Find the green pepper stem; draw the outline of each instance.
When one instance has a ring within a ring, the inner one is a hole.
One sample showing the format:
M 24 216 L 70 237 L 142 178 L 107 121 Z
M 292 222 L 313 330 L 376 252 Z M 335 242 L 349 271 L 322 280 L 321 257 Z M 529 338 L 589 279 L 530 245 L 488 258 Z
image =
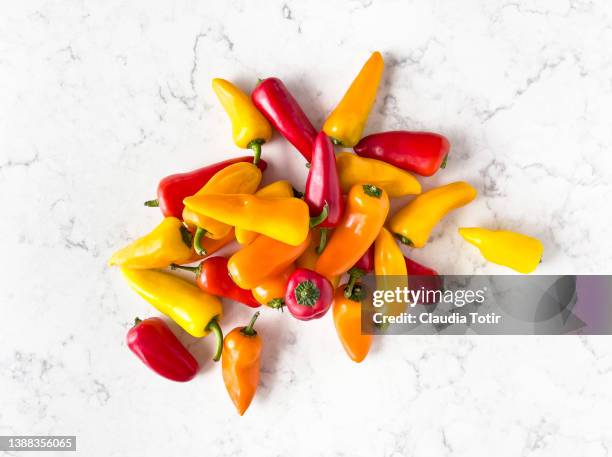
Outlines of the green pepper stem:
M 325 204 L 321 212 L 318 216 L 314 216 L 310 218 L 310 228 L 311 228 L 315 227 L 323 222 L 327 218 L 329 210 L 329 207 L 326 201 Z
M 207 250 L 202 247 L 201 243 L 202 239 L 207 232 L 206 230 L 200 227 L 197 227 L 194 237 L 193 242 L 194 248 L 197 254 L 201 256 L 203 256 L 207 255 Z
M 271 308 L 276 309 L 280 309 L 282 312 L 285 305 L 285 302 L 283 298 L 275 298 L 271 300 L 266 304 L 266 305 Z
M 134 320 L 134 324 L 133 326 L 135 327 L 139 325 L 142 321 L 139 317 L 136 317 Z
M 448 157 L 448 153 L 444 158 L 442 164 L 441 162 L 440 168 L 444 169 L 445 168 L 446 168 Z
M 306 280 L 299 283 L 296 287 L 294 291 L 296 302 L 300 305 L 308 307 L 312 307 L 316 304 L 320 297 L 320 290 L 312 280 Z
M 411 246 L 413 245 L 412 241 L 408 238 L 400 234 L 398 234 L 396 233 L 395 235 L 398 240 L 403 244 L 406 245 Z
M 248 336 L 253 336 L 257 335 L 257 332 L 253 328 L 256 321 L 260 314 L 258 310 L 253 316 L 250 321 L 248 325 L 244 328 L 242 329 L 242 333 Z
M 353 290 L 356 284 L 356 281 L 363 277 L 366 273 L 365 271 L 359 268 L 353 267 L 348 271 L 349 277 L 349 281 L 344 291 L 345 298 L 351 298 L 353 295 Z
M 200 274 L 201 270 L 201 264 L 196 267 L 185 266 L 179 265 L 173 263 L 173 264 L 169 265 L 172 270 L 177 270 L 189 271 L 195 274 L 197 278 Z
M 149 200 L 144 202 L 144 206 L 151 207 L 159 207 L 159 201 L 156 199 L 152 200 Z
M 292 187 L 293 192 L 293 196 L 296 198 L 303 198 L 304 194 L 296 189 Z
M 338 139 L 331 137 L 330 138 L 331 140 L 334 145 L 339 146 L 343 146 L 342 142 Z
M 215 352 L 213 357 L 213 361 L 220 361 L 223 349 L 223 334 L 218 322 L 217 317 L 215 317 L 207 324 L 206 330 L 214 333 L 215 339 Z
M 247 147 L 253 151 L 254 156 L 253 163 L 254 165 L 258 165 L 260 161 L 262 151 L 261 146 L 264 142 L 264 140 L 262 139 L 257 139 L 250 141 Z
M 320 231 L 320 241 L 318 246 L 316 249 L 316 253 L 320 255 L 322 253 L 326 246 L 327 242 L 327 237 L 329 229 L 327 228 L 321 228 Z
M 350 300 L 358 302 L 360 302 L 363 300 L 364 292 L 363 287 L 359 284 L 355 284 L 350 295 L 347 296 L 347 291 L 345 288 L 345 297 Z
M 382 194 L 382 189 L 374 185 L 370 184 L 364 184 L 363 187 L 364 193 L 369 196 L 377 198 L 380 198 Z

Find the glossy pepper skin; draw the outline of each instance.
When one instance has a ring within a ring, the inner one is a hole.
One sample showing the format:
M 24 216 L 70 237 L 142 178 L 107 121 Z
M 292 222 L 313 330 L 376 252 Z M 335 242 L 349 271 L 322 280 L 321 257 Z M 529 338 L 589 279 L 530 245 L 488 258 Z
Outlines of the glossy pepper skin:
M 279 132 L 301 153 L 306 160 L 310 163 L 312 148 L 317 132 L 296 100 L 281 80 L 277 78 L 267 78 L 259 83 L 252 94 L 253 103 L 275 128 Z
M 354 362 L 359 363 L 363 361 L 369 352 L 373 338 L 372 335 L 365 335 L 361 333 L 361 317 L 362 303 L 365 294 L 362 285 L 357 284 L 352 288 L 350 293 L 347 293 L 347 284 L 337 287 L 334 294 L 332 311 L 337 334 L 344 349 L 347 354 Z
M 191 267 L 172 265 L 173 269 L 181 269 L 195 273 L 196 279 L 196 283 L 201 290 L 213 295 L 230 299 L 246 305 L 252 308 L 257 308 L 261 304 L 255 300 L 250 290 L 246 290 L 239 287 L 234 283 L 229 274 L 228 269 L 228 259 L 220 255 L 215 257 L 210 257 L 203 261 L 196 267 Z
M 425 293 L 425 298 L 419 302 L 422 304 L 434 304 L 435 302 L 434 298 L 428 299 L 427 296 L 427 291 L 432 291 L 441 290 L 443 286 L 443 282 L 437 271 L 408 258 L 404 256 L 407 273 L 410 279 L 410 288 L 414 290 L 423 290 Z
M 249 163 L 236 163 L 225 168 L 216 173 L 195 195 L 186 198 L 185 200 L 198 198 L 209 195 L 244 193 L 245 194 L 252 194 L 257 190 L 262 178 L 262 174 L 258 167 Z M 216 239 L 222 238 L 230 232 L 233 224 L 227 224 L 197 210 L 186 205 L 183 211 L 183 220 L 192 227 L 197 227 L 194 245 L 196 252 L 200 251 L 199 244 L 203 235 Z
M 248 408 L 254 397 L 259 382 L 260 372 L 260 360 L 262 348 L 262 342 L 260 337 L 254 329 L 254 323 L 260 313 L 256 312 L 247 327 L 237 327 L 225 336 L 222 360 L 222 376 L 228 393 L 238 412 L 241 417 Z
M 338 227 L 334 231 L 327 246 L 317 261 L 316 266 L 316 271 L 327 277 L 339 276 L 347 272 L 368 249 L 375 240 L 384 224 L 389 210 L 389 198 L 384 190 L 369 184 L 352 186 L 347 199 L 343 219 Z
M 370 135 L 360 140 L 358 144 L 354 146 L 354 151 L 360 156 L 383 161 L 405 170 L 424 176 L 431 176 L 440 168 L 445 166 L 447 156 L 450 149 L 450 142 L 443 136 L 435 133 L 403 131 L 390 131 Z
M 272 135 L 272 129 L 269 123 L 263 115 L 257 110 L 250 97 L 230 82 L 219 78 L 212 79 L 212 87 L 232 123 L 233 140 L 238 147 L 244 149 L 248 148 L 253 150 L 256 159 L 254 163 L 257 163 L 258 159 L 261 154 L 261 145 L 271 139 Z
M 164 268 L 173 263 L 183 263 L 188 262 L 196 256 L 192 248 L 192 235 L 179 219 L 172 217 L 167 217 L 148 234 L 114 253 L 109 261 L 109 265 L 115 265 L 138 269 Z
M 154 317 L 143 320 L 136 319 L 135 324 L 127 333 L 126 341 L 129 349 L 148 367 L 159 375 L 176 382 L 186 382 L 194 378 L 199 370 L 198 362 L 180 342 L 161 318 Z
M 251 291 L 254 298 L 261 304 L 275 309 L 279 309 L 285 306 L 284 296 L 289 279 L 295 268 L 294 264 L 292 264 L 280 274 L 266 279 Z
M 374 103 L 384 67 L 384 62 L 382 56 L 379 52 L 374 52 L 365 64 L 337 106 L 324 123 L 323 129 L 326 134 L 332 138 L 335 144 L 347 147 L 353 147 L 360 140 L 369 114 Z
M 373 159 L 363 158 L 348 152 L 343 152 L 336 156 L 339 177 L 341 188 L 344 193 L 348 192 L 352 186 L 366 182 L 384 189 L 387 193 L 389 197 L 400 197 L 402 196 L 421 193 L 421 185 L 410 173 L 382 161 Z
M 466 182 L 454 182 L 449 184 L 430 190 L 419 195 L 396 213 L 390 220 L 389 226 L 392 232 L 399 238 L 401 242 L 416 248 L 422 248 L 427 242 L 431 232 L 437 223 L 447 214 L 454 209 L 467 205 L 476 197 L 478 191 Z
M 387 229 L 383 227 L 375 241 L 374 268 L 376 279 L 376 286 L 378 290 L 394 290 L 398 287 L 402 289 L 408 287 L 408 278 L 407 269 L 404 257 L 400 248 L 392 234 Z M 405 310 L 405 304 L 398 302 L 390 302 L 385 311 L 386 315 L 397 316 Z
M 212 330 L 216 336 L 216 351 L 213 360 L 219 360 L 221 354 L 223 337 L 218 322 L 222 315 L 222 304 L 215 296 L 204 292 L 194 285 L 181 278 L 165 272 L 154 270 L 140 270 L 121 268 L 121 272 L 131 288 L 158 310 L 170 318 L 190 334 L 195 337 L 204 337 Z
M 324 132 L 320 132 L 315 139 L 312 154 L 312 160 L 304 190 L 304 200 L 308 205 L 312 217 L 320 216 L 325 218 L 318 226 L 321 232 L 320 241 L 317 252 L 321 253 L 325 247 L 329 228 L 333 228 L 339 224 L 343 215 L 344 205 L 340 184 L 336 167 L 336 160 L 334 148 L 330 140 Z
M 292 315 L 297 319 L 306 321 L 320 318 L 327 313 L 331 305 L 333 298 L 333 286 L 327 278 L 311 270 L 298 268 L 290 276 L 285 294 L 285 304 Z
M 375 262 L 375 242 L 368 249 L 361 258 L 359 258 L 352 268 L 348 269 L 349 280 L 345 288 L 346 297 L 350 297 L 353 293 L 353 289 L 359 279 L 374 270 Z
M 285 180 L 279 180 L 268 185 L 262 188 L 255 193 L 256 196 L 263 197 L 283 197 L 288 198 L 294 196 L 294 190 L 291 184 Z M 249 244 L 257 237 L 257 233 L 237 227 L 235 230 L 236 239 L 239 243 L 244 245 Z
M 249 156 L 237 157 L 239 158 L 230 159 L 188 172 L 175 174 L 165 177 L 159 182 L 157 190 L 157 199 L 145 202 L 145 206 L 155 207 L 159 207 L 165 217 L 171 217 L 182 218 L 184 206 L 183 199 L 194 194 L 206 184 L 216 173 L 230 165 L 240 162 L 253 163 L 254 157 Z M 267 164 L 264 160 L 260 160 L 258 164 L 259 169 L 263 172 L 267 168 Z
M 533 272 L 537 267 L 541 261 L 543 253 L 543 245 L 540 240 L 516 232 L 501 230 L 489 230 L 481 228 L 459 228 L 459 233 L 464 239 L 478 248 L 486 259 L 490 261 L 513 269 L 518 272 L 525 274 Z
M 243 248 L 231 256 L 228 262 L 228 271 L 234 282 L 240 287 L 244 289 L 253 289 L 268 279 L 276 276 L 280 274 L 285 270 L 301 255 L 310 243 L 310 234 L 308 234 L 305 240 L 299 246 L 292 246 L 262 235 L 258 236 L 254 242 Z
M 297 198 L 263 197 L 247 194 L 216 194 L 212 195 L 197 195 L 184 200 L 187 209 L 215 220 L 221 223 L 256 232 L 290 245 L 295 246 L 301 245 L 309 233 L 310 219 L 308 207 L 304 201 Z

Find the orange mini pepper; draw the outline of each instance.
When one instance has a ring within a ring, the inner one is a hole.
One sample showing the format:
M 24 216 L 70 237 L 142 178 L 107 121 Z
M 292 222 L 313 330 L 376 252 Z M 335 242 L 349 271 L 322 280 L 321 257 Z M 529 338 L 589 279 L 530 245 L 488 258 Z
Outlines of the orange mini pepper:
M 336 289 L 332 306 L 334 323 L 339 338 L 348 356 L 354 361 L 358 363 L 364 360 L 370 349 L 372 341 L 372 335 L 365 335 L 361 333 L 361 314 L 362 304 L 365 294 L 362 284 L 355 285 L 350 293 L 348 293 L 347 283 Z
M 394 237 L 387 229 L 383 227 L 375 241 L 374 250 L 374 270 L 376 277 L 376 284 L 377 290 L 385 291 L 408 287 L 408 277 L 406 263 L 403 254 Z M 405 304 L 397 302 L 393 302 L 386 305 L 385 314 L 393 316 L 397 316 L 403 312 L 405 308 Z
M 336 227 L 328 244 L 316 263 L 316 271 L 328 278 L 341 275 L 348 271 L 363 255 L 375 240 L 384 224 L 389 208 L 389 199 L 384 189 L 368 184 L 352 186 L 348 196 L 344 215 L 340 225 Z
M 227 334 L 224 340 L 222 360 L 222 374 L 225 386 L 238 412 L 242 416 L 249 406 L 255 394 L 259 382 L 260 370 L 260 359 L 262 347 L 261 339 L 253 327 L 260 312 L 256 312 L 247 327 L 237 327 Z
M 254 241 L 231 256 L 228 262 L 228 270 L 231 277 L 238 286 L 244 289 L 253 289 L 268 279 L 280 274 L 303 253 L 310 243 L 310 233 L 308 233 L 305 240 L 301 244 L 294 246 L 286 244 L 260 234 Z
M 280 274 L 276 276 L 267 279 L 259 285 L 251 290 L 253 297 L 261 304 L 278 310 L 284 306 L 284 296 L 289 278 L 295 269 L 294 263 L 292 264 Z

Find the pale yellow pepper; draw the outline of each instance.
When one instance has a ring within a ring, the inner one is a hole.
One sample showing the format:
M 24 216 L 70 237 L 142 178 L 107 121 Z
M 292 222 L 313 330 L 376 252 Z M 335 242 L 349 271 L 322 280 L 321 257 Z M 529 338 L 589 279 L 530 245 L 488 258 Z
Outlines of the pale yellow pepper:
M 374 270 L 376 277 L 376 286 L 378 290 L 387 291 L 393 291 L 397 288 L 403 289 L 408 287 L 408 276 L 406 264 L 403 254 L 393 235 L 383 226 L 375 242 L 374 249 Z M 397 302 L 389 302 L 384 310 L 386 315 L 397 316 L 401 314 L 405 309 L 405 303 Z
M 279 180 L 262 188 L 255 193 L 256 196 L 265 197 L 294 197 L 294 190 L 291 184 L 285 180 Z M 236 227 L 235 234 L 236 239 L 240 244 L 245 245 L 249 244 L 259 235 L 255 232 Z
M 480 228 L 458 228 L 459 233 L 464 239 L 478 248 L 486 259 L 494 263 L 509 267 L 521 273 L 527 274 L 534 271 L 541 261 L 543 253 L 543 245 L 540 240 L 516 232 L 501 230 L 491 230 Z
M 336 159 L 338 176 L 343 193 L 348 193 L 354 184 L 359 184 L 368 183 L 382 188 L 387 192 L 388 196 L 394 198 L 412 194 L 417 194 L 421 193 L 421 186 L 418 180 L 408 172 L 385 162 L 375 159 L 363 158 L 355 154 L 347 152 L 337 154 Z
M 356 145 L 361 138 L 368 116 L 374 103 L 384 67 L 384 61 L 380 52 L 374 52 L 365 64 L 337 106 L 324 123 L 323 130 L 332 140 L 335 144 L 350 147 Z

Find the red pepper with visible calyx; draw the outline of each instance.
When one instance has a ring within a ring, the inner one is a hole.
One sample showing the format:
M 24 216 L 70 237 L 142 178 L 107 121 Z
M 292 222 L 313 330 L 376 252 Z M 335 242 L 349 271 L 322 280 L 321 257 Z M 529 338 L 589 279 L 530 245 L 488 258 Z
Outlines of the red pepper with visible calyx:
M 318 255 L 322 252 L 326 244 L 328 229 L 337 226 L 343 217 L 344 203 L 336 166 L 336 159 L 333 144 L 324 132 L 320 132 L 316 137 L 313 147 L 311 164 L 305 186 L 304 201 L 308 204 L 311 216 L 317 217 L 315 223 L 322 219 L 317 225 L 321 231 L 320 243 L 317 249 Z
M 183 200 L 187 197 L 191 196 L 198 192 L 217 172 L 233 164 L 241 162 L 253 162 L 255 159 L 251 156 L 245 156 L 227 160 L 220 162 L 188 172 L 175 174 L 165 177 L 159 182 L 157 190 L 157 199 L 144 202 L 145 206 L 154 207 L 159 207 L 166 218 L 172 216 L 181 219 L 184 207 Z M 264 160 L 259 160 L 257 165 L 261 171 L 265 171 L 267 165 Z
M 154 317 L 143 320 L 136 318 L 134 326 L 128 331 L 126 340 L 129 348 L 143 363 L 159 375 L 171 380 L 179 382 L 185 382 L 193 379 L 199 370 L 198 362 L 180 342 L 161 318 Z
M 254 90 L 252 94 L 252 99 L 255 105 L 274 127 L 278 131 L 310 162 L 313 145 L 317 132 L 296 100 L 281 80 L 277 78 L 268 78 L 261 81 Z
M 347 273 L 349 274 L 349 280 L 345 289 L 344 292 L 346 298 L 350 298 L 353 293 L 353 289 L 359 279 L 374 270 L 375 258 L 375 247 L 373 243 L 363 255 Z
M 412 290 L 423 290 L 426 295 L 427 291 L 436 291 L 442 289 L 442 279 L 436 271 L 404 256 L 407 273 L 409 277 L 409 285 Z M 430 299 L 425 295 L 425 299 L 420 301 L 421 304 L 434 304 L 436 300 Z
M 332 303 L 334 291 L 333 287 L 328 279 L 321 275 L 311 270 L 299 268 L 293 272 L 288 281 L 285 296 L 285 304 L 287 308 L 294 317 L 300 320 L 309 320 L 321 318 L 329 309 Z
M 443 136 L 435 133 L 403 131 L 390 131 L 370 135 L 365 137 L 354 147 L 354 151 L 360 156 L 384 161 L 402 169 L 424 176 L 431 176 L 440 168 L 445 167 L 450 145 L 447 139 Z
M 211 257 L 203 261 L 196 267 L 181 266 L 173 264 L 170 268 L 194 272 L 196 276 L 196 283 L 200 289 L 210 294 L 230 299 L 242 303 L 254 309 L 262 305 L 255 299 L 250 290 L 243 289 L 234 283 L 228 271 L 228 259 L 220 255 L 215 257 Z

